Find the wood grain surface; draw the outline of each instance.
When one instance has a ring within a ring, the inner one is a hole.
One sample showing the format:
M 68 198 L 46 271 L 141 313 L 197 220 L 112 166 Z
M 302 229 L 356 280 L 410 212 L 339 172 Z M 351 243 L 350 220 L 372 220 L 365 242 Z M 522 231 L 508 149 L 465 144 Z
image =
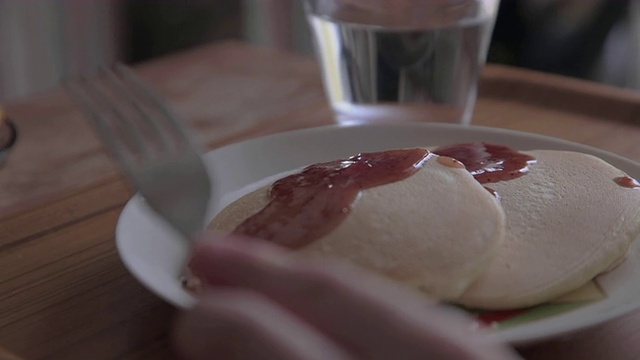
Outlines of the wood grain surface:
M 60 88 L 5 106 L 6 113 L 17 123 L 20 139 L 0 173 L 0 348 L 0 358 L 53 359 L 172 359 L 169 335 L 175 311 L 138 284 L 126 271 L 117 256 L 114 244 L 114 230 L 120 211 L 132 193 L 80 114 Z M 238 43 L 222 43 L 199 48 L 144 64 L 136 69 L 143 78 L 155 87 L 192 126 L 203 144 L 210 148 L 265 134 L 331 123 L 331 113 L 324 96 L 317 65 L 314 59 Z M 488 66 L 485 71 L 473 123 L 481 125 L 514 129 L 549 135 L 595 146 L 640 161 L 640 94 L 586 82 L 498 66 Z M 640 312 L 588 330 L 521 350 L 526 359 L 640 359 Z

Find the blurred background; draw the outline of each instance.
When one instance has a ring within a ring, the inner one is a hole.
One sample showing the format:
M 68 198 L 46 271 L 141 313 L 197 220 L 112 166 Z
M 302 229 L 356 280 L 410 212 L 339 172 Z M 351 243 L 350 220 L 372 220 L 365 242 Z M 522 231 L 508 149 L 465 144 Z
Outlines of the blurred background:
M 0 101 L 12 100 L 54 87 L 67 77 L 119 60 L 130 63 L 141 62 L 199 45 L 223 40 L 242 40 L 261 45 L 312 55 L 312 46 L 303 12 L 301 0 L 107 0 L 0 0 Z M 502 0 L 489 54 L 488 61 L 597 81 L 615 86 L 640 90 L 640 0 Z

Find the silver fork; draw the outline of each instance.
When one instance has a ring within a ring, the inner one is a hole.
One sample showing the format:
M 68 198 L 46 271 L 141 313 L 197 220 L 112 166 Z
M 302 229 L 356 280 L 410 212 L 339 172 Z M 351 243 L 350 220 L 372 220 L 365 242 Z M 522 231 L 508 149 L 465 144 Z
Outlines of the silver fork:
M 118 64 L 110 69 L 102 69 L 97 76 L 90 79 L 85 77 L 67 85 L 70 93 L 94 124 L 98 134 L 125 174 L 137 189 L 150 207 L 176 229 L 184 238 L 189 238 L 202 229 L 211 193 L 211 186 L 206 169 L 201 159 L 199 150 L 180 119 L 174 115 L 167 105 L 126 66 Z

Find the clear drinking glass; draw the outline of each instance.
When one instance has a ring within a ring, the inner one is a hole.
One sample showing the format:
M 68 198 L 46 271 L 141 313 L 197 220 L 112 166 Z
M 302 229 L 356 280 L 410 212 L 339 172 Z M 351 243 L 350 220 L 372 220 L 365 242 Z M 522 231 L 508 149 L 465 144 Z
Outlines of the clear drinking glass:
M 335 113 L 337 122 L 343 124 L 382 122 L 430 121 L 469 124 L 475 106 L 479 74 L 484 65 L 500 0 L 306 0 L 305 9 L 315 42 L 317 57 L 321 65 L 325 90 Z

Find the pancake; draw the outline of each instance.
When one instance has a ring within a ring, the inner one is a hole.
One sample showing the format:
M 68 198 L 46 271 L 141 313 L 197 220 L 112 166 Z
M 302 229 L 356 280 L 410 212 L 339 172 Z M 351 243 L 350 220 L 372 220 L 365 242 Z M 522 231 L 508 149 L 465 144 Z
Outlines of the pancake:
M 362 190 L 351 206 L 350 212 L 346 218 L 325 235 L 295 250 L 304 256 L 342 259 L 418 288 L 430 296 L 442 300 L 451 300 L 459 297 L 486 269 L 503 239 L 505 224 L 505 217 L 502 209 L 495 197 L 480 184 L 457 162 L 452 159 L 431 154 L 417 172 L 405 179 Z M 230 233 L 242 222 L 265 207 L 269 201 L 269 185 L 245 195 L 222 210 L 213 220 L 210 227 L 214 232 Z
M 506 230 L 504 242 L 488 269 L 456 302 L 471 307 L 486 309 L 502 309 L 527 307 L 551 300 L 580 287 L 598 275 L 611 269 L 623 261 L 630 244 L 640 234 L 640 189 L 617 184 L 615 179 L 626 177 L 625 173 L 600 159 L 587 154 L 563 151 L 538 150 L 527 152 L 538 160 L 531 166 L 528 174 L 512 180 L 492 183 L 491 187 L 499 193 L 506 218 Z

